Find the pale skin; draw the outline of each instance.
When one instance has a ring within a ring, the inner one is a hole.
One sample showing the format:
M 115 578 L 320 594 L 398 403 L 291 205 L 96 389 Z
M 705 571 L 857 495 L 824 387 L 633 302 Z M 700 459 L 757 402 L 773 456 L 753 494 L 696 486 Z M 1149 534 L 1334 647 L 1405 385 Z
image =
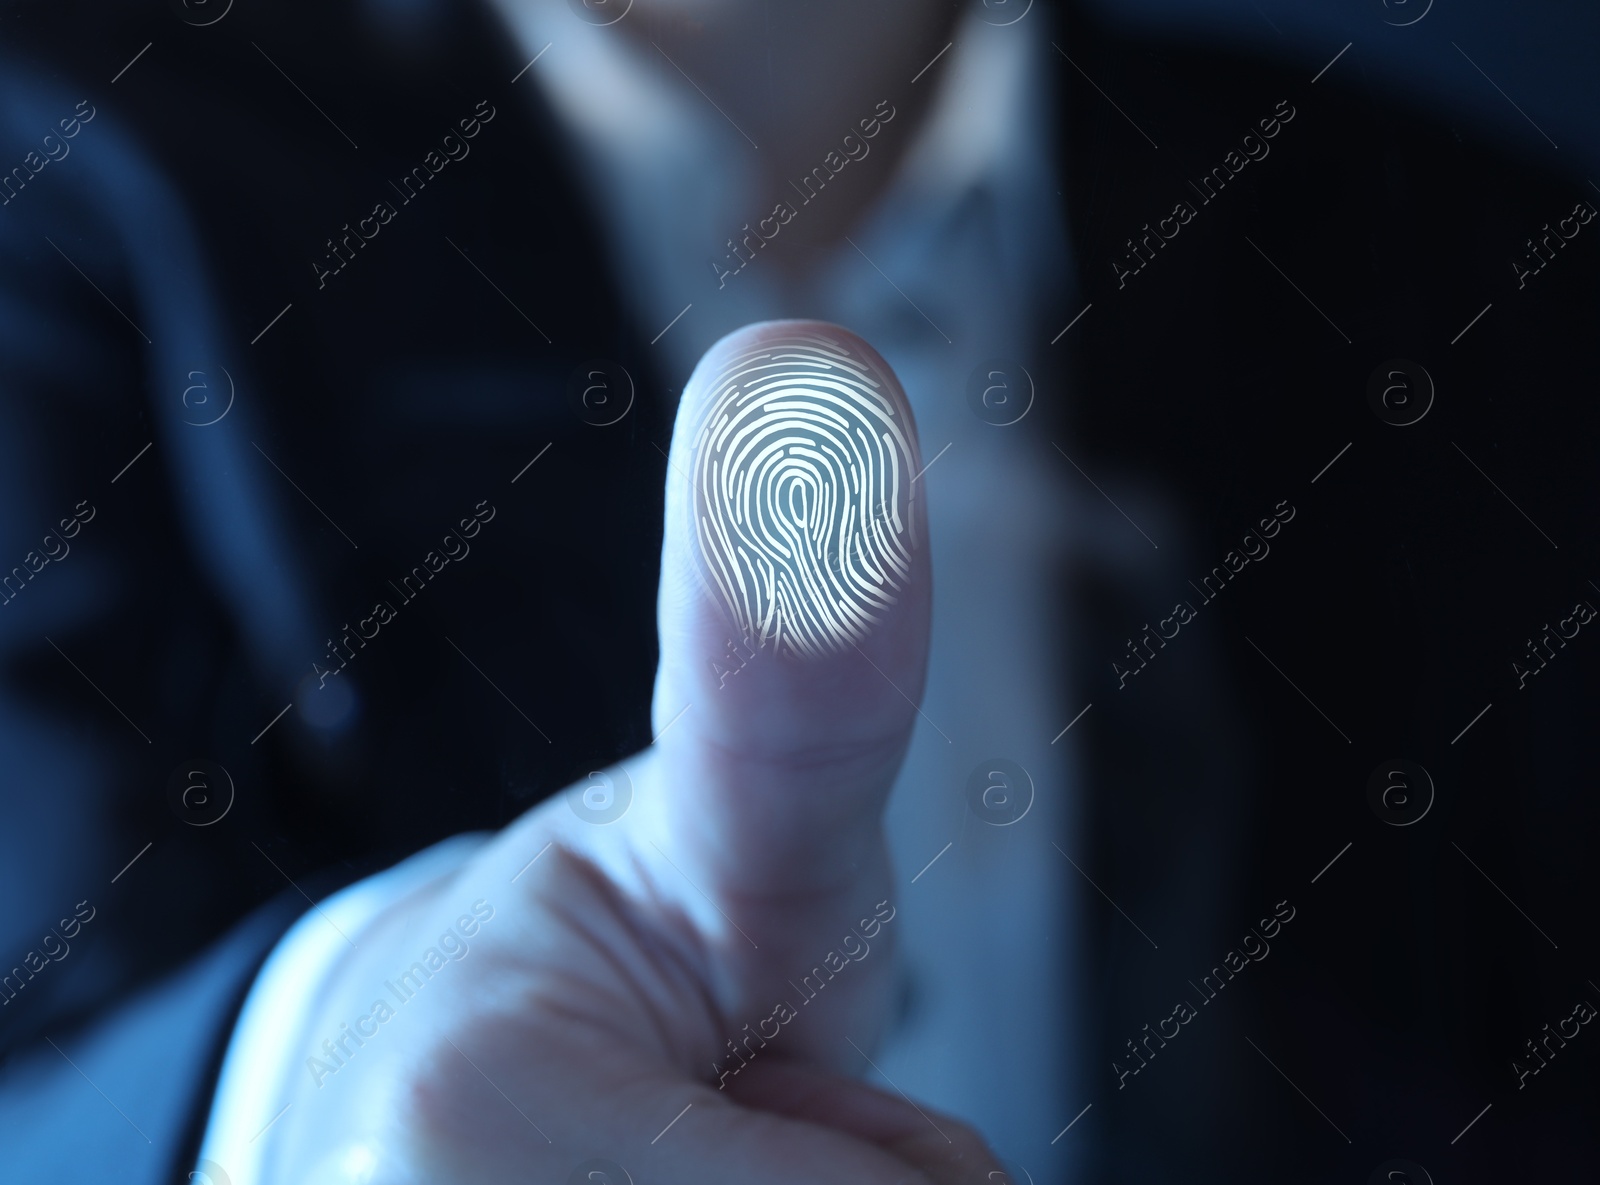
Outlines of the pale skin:
M 685 109 L 720 136 L 730 157 L 756 168 L 760 194 L 788 198 L 792 179 L 805 175 L 884 99 L 895 109 L 895 134 L 873 140 L 873 167 L 848 170 L 829 189 L 829 198 L 784 229 L 784 249 L 763 259 L 785 284 L 797 288 L 824 248 L 841 243 L 888 185 L 936 96 L 935 76 L 908 83 L 953 37 L 966 0 L 904 0 L 866 5 L 859 0 L 584 0 L 593 20 L 616 22 L 585 31 L 566 0 L 489 0 L 495 8 L 532 26 L 537 44 L 568 45 L 584 34 L 582 52 L 600 55 L 622 72 L 652 77 L 687 100 Z M 548 71 L 533 76 L 577 108 L 605 101 L 591 72 Z M 760 147 L 755 148 L 724 121 L 726 115 Z
M 794 660 L 760 647 L 725 687 L 714 661 L 726 654 L 727 615 L 695 573 L 692 521 L 681 510 L 693 441 L 687 425 L 723 350 L 802 325 L 878 362 L 870 347 L 839 327 L 793 322 L 746 326 L 710 350 L 687 386 L 672 449 L 658 619 L 662 650 L 652 714 L 659 741 L 623 765 L 635 792 L 627 813 L 608 825 L 583 820 L 557 795 L 500 832 L 455 874 L 415 891 L 362 931 L 323 987 L 307 1031 L 285 1037 L 301 1060 L 371 1005 L 392 979 L 476 900 L 494 907 L 461 961 L 449 964 L 320 1087 L 302 1070 L 292 1077 L 291 1110 L 263 1137 L 280 1181 L 407 1185 L 520 1181 L 564 1185 L 578 1166 L 598 1156 L 623 1167 L 637 1185 L 759 1181 L 773 1185 L 952 1185 L 1006 1180 L 979 1137 L 955 1119 L 912 1105 L 866 1066 L 887 1014 L 895 924 L 883 926 L 862 961 L 852 963 L 719 1090 L 715 1067 L 741 1067 L 726 1044 L 798 994 L 793 985 L 893 894 L 880 816 L 914 724 L 926 663 L 931 591 L 925 534 L 902 597 L 858 645 L 828 659 Z M 889 394 L 910 415 L 897 385 Z
M 897 156 L 908 144 L 936 91 L 934 85 L 904 85 L 949 39 L 963 5 L 946 0 L 904 0 L 888 5 L 865 5 L 856 0 L 637 0 L 632 11 L 614 27 L 640 51 L 641 66 L 660 68 L 651 39 L 670 50 L 674 61 L 726 109 L 739 111 L 738 122 L 761 144 L 755 155 L 771 193 L 787 192 L 784 180 L 803 174 L 880 100 L 887 98 L 907 117 L 899 135 L 875 147 L 885 158 L 836 202 L 831 200 L 808 231 L 816 245 L 832 242 L 848 231 L 891 177 Z M 669 72 L 669 83 L 682 84 Z

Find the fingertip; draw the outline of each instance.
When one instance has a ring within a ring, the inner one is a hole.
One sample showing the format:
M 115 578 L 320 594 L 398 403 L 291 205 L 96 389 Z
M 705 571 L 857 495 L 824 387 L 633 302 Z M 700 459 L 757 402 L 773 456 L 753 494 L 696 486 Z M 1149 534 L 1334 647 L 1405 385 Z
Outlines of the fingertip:
M 707 351 L 685 387 L 672 447 L 664 571 L 663 631 L 697 626 L 726 636 L 711 642 L 733 653 L 769 651 L 789 659 L 821 659 L 848 652 L 880 630 L 914 588 L 927 585 L 923 523 L 915 482 L 922 465 L 913 415 L 899 379 L 875 348 L 848 329 L 818 320 L 751 323 L 725 336 Z
M 837 326 L 807 321 L 751 324 L 709 349 L 687 386 L 671 453 L 659 612 L 661 654 L 654 701 L 655 728 L 681 854 L 714 883 L 759 888 L 835 884 L 882 859 L 879 816 L 912 732 L 926 667 L 931 599 L 929 566 L 916 481 L 920 460 L 906 395 L 885 361 L 859 337 Z

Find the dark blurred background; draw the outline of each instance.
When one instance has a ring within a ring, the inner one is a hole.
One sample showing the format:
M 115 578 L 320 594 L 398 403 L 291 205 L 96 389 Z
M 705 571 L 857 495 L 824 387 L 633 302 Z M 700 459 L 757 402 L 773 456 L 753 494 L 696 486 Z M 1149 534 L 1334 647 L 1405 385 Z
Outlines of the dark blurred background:
M 1600 595 L 1596 531 L 1596 226 L 1585 225 L 1519 286 L 1531 248 L 1582 202 L 1599 209 L 1600 95 L 1591 79 L 1600 11 L 1584 5 L 1187 3 L 1039 3 L 1033 16 L 1057 43 L 1055 148 L 1072 265 L 1056 305 L 1035 309 L 1033 442 L 1062 441 L 1129 521 L 1101 505 L 1047 595 L 1074 608 L 1056 661 L 1083 719 L 1075 839 L 1099 890 L 1074 881 L 1075 941 L 1055 950 L 1063 993 L 1079 1015 L 1065 1137 L 1001 1151 L 1042 1182 L 1065 1168 L 1090 1181 L 1358 1181 L 1402 1157 L 1444 1182 L 1581 1176 L 1596 1162 L 1597 1038 L 1585 1026 L 1542 1065 L 1525 1046 L 1600 994 L 1593 941 L 1598 628 L 1547 641 L 1546 667 L 1518 687 L 1531 643 Z M 0 565 L 28 586 L 0 609 L 0 966 L 11 967 L 82 900 L 95 910 L 71 948 L 0 1009 L 0 1056 L 18 1060 L 45 1036 L 76 1033 L 193 957 L 265 901 L 312 898 L 456 831 L 498 827 L 589 770 L 647 745 L 664 454 L 682 372 L 621 294 L 626 278 L 545 103 L 508 83 L 526 62 L 488 10 L 466 0 L 220 5 L 0 5 L 0 169 L 24 169 L 0 216 Z M 471 147 L 338 275 L 320 281 L 310 248 L 360 217 L 486 96 L 494 111 Z M 1294 916 L 1228 988 L 1143 1066 L 1130 1051 L 1280 902 Z M 364 647 L 344 634 L 485 503 L 469 556 L 449 563 Z M 1270 148 L 1203 207 L 1193 185 L 1284 99 L 1295 111 Z M 171 805 L 196 757 L 224 768 L 232 807 L 208 827 Z M 1140 273 L 1119 279 L 1138 235 L 1185 200 L 1198 212 Z M 1269 550 L 1212 593 L 1195 588 L 1286 502 Z M 1130 649 L 1182 600 L 1197 612 L 1124 683 Z M 24 558 L 83 501 L 95 514 L 30 581 Z M 93 109 L 64 158 L 34 170 L 27 158 L 86 98 Z M 599 431 L 581 396 L 600 361 L 628 414 Z M 1414 799 L 1374 809 L 1368 783 L 1404 762 Z M 349 654 L 332 697 L 316 687 L 331 649 Z M 354 145 L 321 109 L 359 118 Z

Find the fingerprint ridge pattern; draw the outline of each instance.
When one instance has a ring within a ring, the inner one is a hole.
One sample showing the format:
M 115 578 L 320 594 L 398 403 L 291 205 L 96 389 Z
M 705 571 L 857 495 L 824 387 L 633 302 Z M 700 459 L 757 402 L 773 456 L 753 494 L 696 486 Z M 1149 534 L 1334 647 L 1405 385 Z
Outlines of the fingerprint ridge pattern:
M 746 642 L 806 658 L 847 649 L 861 639 L 897 600 L 909 576 L 917 536 L 911 484 L 915 447 L 908 421 L 864 363 L 827 338 L 802 333 L 737 354 L 720 369 L 699 428 L 694 457 L 693 510 L 704 573 Z

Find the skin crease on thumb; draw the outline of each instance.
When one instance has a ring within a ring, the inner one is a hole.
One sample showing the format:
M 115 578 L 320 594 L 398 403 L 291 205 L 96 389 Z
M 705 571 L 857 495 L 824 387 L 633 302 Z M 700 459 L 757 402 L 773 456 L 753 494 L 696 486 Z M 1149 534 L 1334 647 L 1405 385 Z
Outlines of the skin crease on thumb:
M 705 354 L 687 385 L 677 419 L 667 479 L 667 515 L 659 609 L 662 661 L 656 700 L 658 715 L 740 683 L 741 697 L 763 698 L 768 672 L 816 691 L 872 679 L 870 699 L 891 697 L 899 703 L 869 714 L 891 730 L 914 710 L 903 697 L 918 697 L 924 674 L 931 595 L 923 507 L 915 481 L 922 464 L 909 402 L 890 368 L 871 346 L 845 328 L 817 321 L 778 321 L 749 325 L 724 337 Z M 846 691 L 843 703 L 861 705 L 861 694 Z
M 658 867 L 667 895 L 692 885 L 683 904 L 716 957 L 719 1005 L 736 1014 L 783 981 L 780 969 L 805 959 L 837 928 L 889 896 L 892 882 L 880 819 L 914 726 L 926 668 L 931 598 L 927 536 L 915 477 L 922 466 L 908 401 L 891 369 L 870 345 L 843 328 L 810 320 L 747 325 L 713 345 L 685 387 L 669 459 L 659 615 L 661 650 L 653 710 L 656 733 L 630 827 L 646 865 Z M 858 1033 L 876 1027 L 883 981 L 870 975 L 845 994 Z

